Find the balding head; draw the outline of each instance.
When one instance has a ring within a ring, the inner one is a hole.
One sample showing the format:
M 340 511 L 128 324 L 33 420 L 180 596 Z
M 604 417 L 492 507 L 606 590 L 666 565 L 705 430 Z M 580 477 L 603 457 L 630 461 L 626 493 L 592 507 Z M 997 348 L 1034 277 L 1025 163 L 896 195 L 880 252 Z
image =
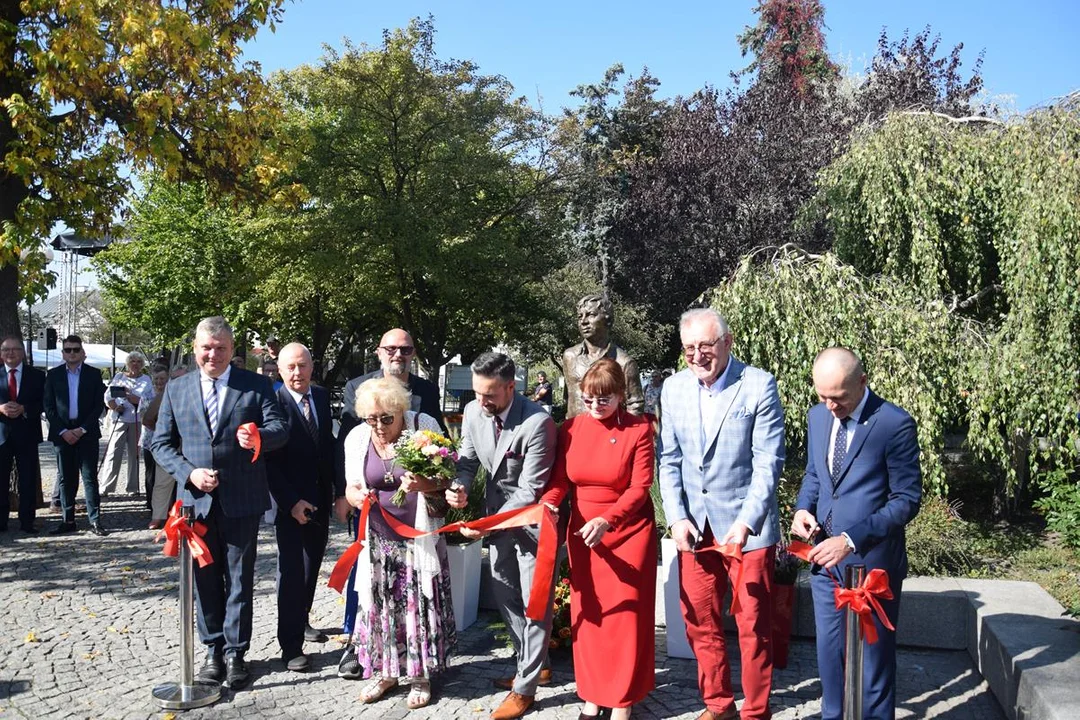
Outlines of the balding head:
M 849 349 L 842 347 L 831 347 L 820 352 L 814 361 L 813 370 L 813 380 L 815 389 L 820 399 L 835 417 L 843 419 L 851 415 L 862 399 L 867 383 L 867 378 L 860 359 Z
M 404 381 L 407 380 L 410 365 L 415 351 L 415 347 L 411 335 L 403 329 L 396 328 L 386 332 L 381 339 L 377 352 L 384 375 L 392 376 Z
M 309 391 L 313 369 L 313 364 L 310 352 L 302 343 L 290 343 L 279 350 L 277 360 L 277 369 L 283 383 L 291 390 L 302 395 Z

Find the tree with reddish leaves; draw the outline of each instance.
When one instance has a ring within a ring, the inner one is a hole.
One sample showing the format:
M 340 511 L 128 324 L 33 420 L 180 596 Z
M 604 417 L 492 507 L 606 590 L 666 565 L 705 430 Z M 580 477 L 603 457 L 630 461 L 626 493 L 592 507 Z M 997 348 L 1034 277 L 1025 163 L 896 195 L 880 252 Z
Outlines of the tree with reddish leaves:
M 828 58 L 823 30 L 824 24 L 824 8 L 819 0 L 760 0 L 755 10 L 760 19 L 754 27 L 747 26 L 738 39 L 743 55 L 753 54 L 753 60 L 744 72 L 758 71 L 759 80 L 765 78 L 769 82 L 781 81 L 790 86 L 800 95 L 806 94 L 815 83 L 836 81 L 840 76 L 840 68 Z

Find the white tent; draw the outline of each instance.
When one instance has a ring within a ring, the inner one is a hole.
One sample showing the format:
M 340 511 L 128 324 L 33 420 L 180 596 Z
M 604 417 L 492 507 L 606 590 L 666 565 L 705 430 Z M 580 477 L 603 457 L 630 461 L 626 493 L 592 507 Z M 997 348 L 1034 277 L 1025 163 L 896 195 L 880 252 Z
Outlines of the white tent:
M 114 348 L 111 344 L 102 344 L 84 343 L 83 347 L 86 353 L 85 363 L 102 370 L 112 370 Z M 57 339 L 57 349 L 47 351 L 38 349 L 35 342 L 33 349 L 33 363 L 34 367 L 45 370 L 59 365 L 63 362 L 60 339 Z M 118 370 L 126 364 L 128 353 L 117 348 L 115 352 L 115 362 Z

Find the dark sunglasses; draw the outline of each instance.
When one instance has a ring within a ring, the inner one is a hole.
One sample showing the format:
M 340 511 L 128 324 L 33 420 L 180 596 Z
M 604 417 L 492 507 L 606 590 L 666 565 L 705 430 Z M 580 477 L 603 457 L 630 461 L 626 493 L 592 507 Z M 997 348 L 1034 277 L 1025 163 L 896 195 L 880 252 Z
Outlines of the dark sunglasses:
M 611 402 L 614 396 L 606 396 L 594 397 L 586 395 L 582 395 L 581 400 L 584 405 L 589 406 L 595 403 L 599 408 L 607 407 Z
M 401 346 L 380 346 L 380 348 L 389 355 L 393 355 L 399 353 L 403 356 L 409 356 L 413 354 L 415 349 L 414 346 L 406 345 Z
M 369 416 L 364 418 L 364 422 L 373 427 L 380 423 L 384 426 L 392 425 L 396 419 L 394 415 L 388 414 L 384 414 L 379 416 Z
M 61 352 L 68 354 L 72 354 L 81 352 L 84 349 L 81 347 L 64 347 Z

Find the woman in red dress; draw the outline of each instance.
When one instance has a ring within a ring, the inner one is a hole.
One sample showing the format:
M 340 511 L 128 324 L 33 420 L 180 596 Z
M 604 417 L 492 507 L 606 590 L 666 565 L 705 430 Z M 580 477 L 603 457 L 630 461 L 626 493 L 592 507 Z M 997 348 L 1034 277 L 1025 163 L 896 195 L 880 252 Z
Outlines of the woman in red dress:
M 585 720 L 598 716 L 601 708 L 612 708 L 611 720 L 628 720 L 632 705 L 642 700 L 654 687 L 654 614 L 657 562 L 657 546 L 653 507 L 649 492 L 653 477 L 654 448 L 652 427 L 647 419 L 631 415 L 622 406 L 627 381 L 619 364 L 606 357 L 593 364 L 581 382 L 581 399 L 588 411 L 564 423 L 560 429 L 559 448 L 552 479 L 542 501 L 557 507 L 569 491 L 572 497 L 567 543 L 569 553 L 574 664 L 578 695 L 585 702 L 580 717 Z

